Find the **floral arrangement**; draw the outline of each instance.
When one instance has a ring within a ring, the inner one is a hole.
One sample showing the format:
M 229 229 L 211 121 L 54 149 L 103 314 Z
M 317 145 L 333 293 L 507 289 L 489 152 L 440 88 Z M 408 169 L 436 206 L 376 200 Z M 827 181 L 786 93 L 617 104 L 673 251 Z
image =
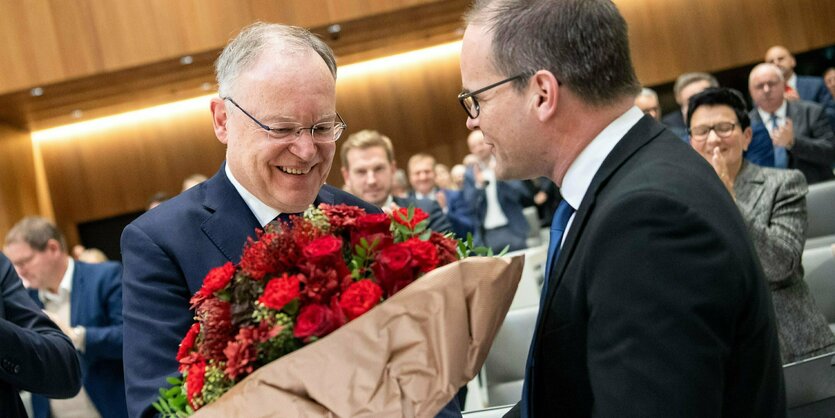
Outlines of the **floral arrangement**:
M 213 402 L 256 369 L 321 338 L 373 308 L 427 272 L 471 254 L 492 255 L 485 249 L 472 247 L 472 237 L 462 243 L 453 237 L 428 230 L 428 215 L 419 209 L 401 208 L 389 214 L 369 214 L 355 206 L 322 204 L 317 208 L 311 207 L 301 216 L 292 216 L 289 221 L 270 224 L 246 244 L 239 264 L 227 263 L 210 271 L 205 277 L 202 288 L 190 299 L 196 320 L 181 343 L 177 355 L 182 379 L 169 378 L 170 388 L 160 389 L 161 395 L 154 407 L 164 416 L 182 417 L 190 415 L 200 408 Z

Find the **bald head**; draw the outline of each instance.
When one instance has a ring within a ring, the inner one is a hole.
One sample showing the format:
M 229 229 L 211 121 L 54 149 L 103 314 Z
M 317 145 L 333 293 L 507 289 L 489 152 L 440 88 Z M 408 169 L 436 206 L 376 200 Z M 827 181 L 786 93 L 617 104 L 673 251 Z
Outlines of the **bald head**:
M 787 48 L 778 45 L 769 48 L 765 55 L 764 62 L 776 65 L 781 70 L 783 78 L 786 79 L 790 78 L 793 74 L 796 63 L 795 58 Z

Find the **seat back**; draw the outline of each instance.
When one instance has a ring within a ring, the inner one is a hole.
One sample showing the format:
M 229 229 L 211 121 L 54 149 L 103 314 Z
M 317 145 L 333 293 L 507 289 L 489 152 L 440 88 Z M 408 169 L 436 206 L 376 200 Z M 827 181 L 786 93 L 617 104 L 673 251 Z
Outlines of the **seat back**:
M 532 306 L 538 306 L 540 297 L 540 292 L 547 256 L 547 245 L 530 248 L 506 254 L 506 257 L 511 258 L 516 255 L 525 255 L 525 260 L 522 275 L 512 302 L 510 309 L 511 310 Z
M 803 252 L 802 261 L 804 269 L 804 278 L 809 288 L 810 292 L 818 306 L 830 324 L 835 323 L 835 257 L 832 247 L 822 247 L 818 248 L 808 249 Z
M 808 221 L 807 238 L 813 238 L 831 235 L 835 235 L 835 180 L 810 185 L 808 193 L 806 197 L 807 205 Z
M 482 369 L 483 380 L 487 393 L 487 405 L 492 406 L 515 404 L 520 400 L 528 352 L 534 329 L 539 307 L 536 305 L 509 311 L 502 326 L 496 336 Z

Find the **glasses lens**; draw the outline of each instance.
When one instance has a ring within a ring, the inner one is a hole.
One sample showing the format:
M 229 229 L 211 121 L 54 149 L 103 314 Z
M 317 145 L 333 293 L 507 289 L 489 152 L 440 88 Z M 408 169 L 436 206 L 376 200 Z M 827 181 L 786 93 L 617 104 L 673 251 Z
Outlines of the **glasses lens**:
M 726 137 L 732 133 L 734 129 L 734 124 L 729 122 L 723 122 L 714 126 L 714 129 L 719 136 Z
M 316 142 L 332 142 L 337 139 L 336 130 L 342 125 L 338 122 L 325 122 L 314 125 L 311 130 L 313 137 Z
M 459 100 L 469 117 L 475 119 L 478 115 L 478 106 L 474 96 L 467 96 Z
M 702 137 L 706 136 L 709 132 L 711 128 L 712 127 L 706 126 L 698 126 L 691 128 L 691 136 L 696 137 Z

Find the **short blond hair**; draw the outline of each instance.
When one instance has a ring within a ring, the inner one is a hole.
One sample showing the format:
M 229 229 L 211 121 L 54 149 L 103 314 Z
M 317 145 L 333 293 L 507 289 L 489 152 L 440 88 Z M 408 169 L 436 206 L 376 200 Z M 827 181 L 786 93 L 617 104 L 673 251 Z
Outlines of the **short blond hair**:
M 340 157 L 343 168 L 348 169 L 349 165 L 347 158 L 348 152 L 353 149 L 366 149 L 374 147 L 382 147 L 385 151 L 389 162 L 394 162 L 394 153 L 391 141 L 387 136 L 383 135 L 377 131 L 366 129 L 350 135 L 342 145 L 340 151 Z

